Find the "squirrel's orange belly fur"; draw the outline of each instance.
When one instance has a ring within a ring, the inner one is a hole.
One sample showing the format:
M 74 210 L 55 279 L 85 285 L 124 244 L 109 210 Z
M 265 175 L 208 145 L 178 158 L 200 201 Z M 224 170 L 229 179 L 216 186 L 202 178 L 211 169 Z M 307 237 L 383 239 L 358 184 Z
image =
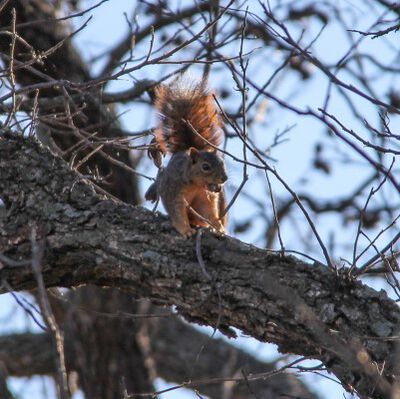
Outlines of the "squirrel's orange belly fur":
M 208 225 L 208 223 L 197 216 L 190 208 L 203 217 L 205 217 L 204 213 L 206 203 L 208 202 L 206 197 L 204 188 L 195 185 L 191 185 L 184 188 L 184 197 L 188 205 L 186 211 L 188 216 L 189 222 L 191 226 L 200 226 L 204 227 Z
M 184 188 L 184 197 L 188 205 L 187 213 L 188 215 L 190 225 L 193 226 L 207 227 L 214 224 L 215 225 L 215 215 L 218 215 L 218 194 L 208 191 L 204 186 L 191 185 Z M 191 207 L 195 212 L 195 213 L 190 209 Z M 216 228 L 217 226 L 212 226 Z

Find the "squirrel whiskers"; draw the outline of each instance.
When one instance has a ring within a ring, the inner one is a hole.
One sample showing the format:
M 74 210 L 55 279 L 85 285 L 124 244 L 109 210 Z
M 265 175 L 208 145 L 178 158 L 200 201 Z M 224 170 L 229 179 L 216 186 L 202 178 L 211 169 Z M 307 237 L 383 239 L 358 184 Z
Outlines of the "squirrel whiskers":
M 155 89 L 155 105 L 161 115 L 161 123 L 156 135 L 157 146 L 164 155 L 168 151 L 172 156 L 167 166 L 159 172 L 156 182 L 149 188 L 145 195 L 147 200 L 155 201 L 160 197 L 169 215 L 172 224 L 185 238 L 191 235 L 196 231 L 191 227 L 211 227 L 221 232 L 225 232 L 227 217 L 223 215 L 226 204 L 223 185 L 227 179 L 225 163 L 214 148 L 220 144 L 222 137 L 221 127 L 222 121 L 214 102 L 214 98 L 207 88 L 204 81 L 194 85 L 187 85 L 181 79 L 170 85 L 161 85 Z M 154 162 L 159 166 L 160 162 Z

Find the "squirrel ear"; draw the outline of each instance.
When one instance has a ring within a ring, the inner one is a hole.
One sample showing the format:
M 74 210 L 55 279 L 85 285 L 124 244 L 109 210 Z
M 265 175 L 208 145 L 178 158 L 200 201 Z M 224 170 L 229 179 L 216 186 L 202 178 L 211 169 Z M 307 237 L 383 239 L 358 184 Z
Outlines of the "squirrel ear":
M 190 147 L 189 150 L 189 155 L 192 160 L 193 164 L 194 163 L 198 160 L 199 155 L 199 151 L 195 148 L 194 147 Z

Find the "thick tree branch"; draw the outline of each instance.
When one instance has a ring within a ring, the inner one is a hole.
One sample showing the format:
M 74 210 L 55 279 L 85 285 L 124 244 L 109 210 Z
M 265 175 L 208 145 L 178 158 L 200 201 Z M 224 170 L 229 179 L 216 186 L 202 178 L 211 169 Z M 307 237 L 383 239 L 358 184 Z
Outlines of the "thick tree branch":
M 86 158 L 97 147 L 87 139 L 94 135 L 101 140 L 102 138 L 112 141 L 126 138 L 120 126 L 116 110 L 103 104 L 98 88 L 90 91 L 81 92 L 62 88 L 54 83 L 61 79 L 76 82 L 85 82 L 91 79 L 89 67 L 82 58 L 71 40 L 66 40 L 72 28 L 68 20 L 60 21 L 58 8 L 51 0 L 11 0 L 0 14 L 2 26 L 10 25 L 13 8 L 16 12 L 17 34 L 28 44 L 31 51 L 17 44 L 14 54 L 15 62 L 20 61 L 30 67 L 16 70 L 15 78 L 22 90 L 32 85 L 52 82 L 51 86 L 38 92 L 38 113 L 36 133 L 44 142 L 53 143 L 55 148 L 62 152 L 65 159 L 76 165 L 81 164 L 79 171 L 91 175 L 103 189 L 128 203 L 138 203 L 140 199 L 137 176 L 129 172 L 134 165 L 131 159 L 129 149 L 108 146 L 91 157 Z M 74 348 L 79 354 L 76 360 L 76 367 L 79 377 L 79 386 L 87 398 L 95 398 L 110 399 L 121 396 L 124 389 L 140 392 L 153 389 L 139 345 L 131 338 L 137 326 L 130 321 L 122 320 L 102 324 L 87 316 L 83 320 L 77 315 L 69 326 L 68 332 L 73 338 Z M 70 293 L 70 300 L 93 308 L 105 303 L 112 309 L 123 309 L 127 302 L 122 299 L 118 289 L 114 293 L 97 291 L 95 296 L 91 295 L 92 291 L 89 287 L 86 291 L 82 290 L 76 295 L 77 291 Z M 9 61 L 10 37 L 2 36 L 0 40 L 0 46 L 6 67 Z M 41 107 L 42 98 L 49 100 L 49 107 Z M 61 317 L 72 316 L 68 308 Z M 31 97 L 35 93 L 27 92 L 27 98 Z M 24 110 L 30 114 L 33 108 Z M 80 163 L 85 157 L 88 162 Z M 133 302 L 129 302 L 131 311 Z M 59 101 L 53 101 L 56 96 Z M 51 50 L 58 46 L 56 51 Z
M 222 383 L 204 383 L 196 386 L 200 393 L 212 398 L 222 398 L 241 399 L 253 397 L 264 398 L 276 398 L 290 396 L 312 399 L 315 395 L 309 392 L 294 375 L 285 372 L 273 374 L 273 371 L 280 368 L 275 365 L 262 362 L 255 359 L 247 353 L 226 343 L 220 339 L 213 339 L 193 329 L 178 319 L 152 318 L 145 321 L 141 333 L 148 338 L 148 355 L 155 365 L 156 371 L 160 377 L 168 381 L 177 382 L 192 380 L 197 381 L 217 378 L 240 378 L 262 373 L 265 377 L 257 380 L 235 384 L 228 380 Z
M 235 327 L 259 340 L 276 343 L 281 351 L 311 356 L 322 361 L 341 381 L 347 389 L 356 389 L 361 397 L 390 398 L 393 392 L 398 371 L 392 342 L 387 338 L 398 333 L 400 310 L 383 292 L 378 292 L 333 272 L 320 265 L 310 265 L 292 257 L 276 254 L 247 245 L 229 237 L 217 237 L 209 233 L 203 235 L 201 249 L 208 273 L 213 277 L 210 283 L 199 266 L 193 240 L 184 240 L 173 232 L 167 220 L 139 207 L 134 207 L 100 198 L 82 177 L 72 173 L 61 159 L 55 157 L 35 142 L 5 134 L 0 140 L 0 191 L 8 210 L 7 217 L 0 221 L 0 251 L 14 260 L 29 259 L 31 255 L 29 240 L 31 226 L 35 225 L 38 232 L 47 241 L 43 262 L 43 277 L 47 286 L 76 286 L 82 284 L 93 284 L 118 287 L 133 292 L 136 296 L 153 298 L 164 303 L 176 305 L 180 313 L 190 320 L 217 327 L 224 332 L 233 334 L 229 327 Z M 12 268 L 4 264 L 0 274 L 16 290 L 35 288 L 35 280 L 29 267 Z
M 275 365 L 262 362 L 256 360 L 244 352 L 220 340 L 212 339 L 197 331 L 175 317 L 167 318 L 154 318 L 145 323 L 146 327 L 140 333 L 147 342 L 148 349 L 145 354 L 155 366 L 157 376 L 167 381 L 179 383 L 191 379 L 202 380 L 215 377 L 227 378 L 255 373 L 268 373 L 275 369 Z M 50 335 L 45 333 L 39 334 L 14 334 L 0 337 L 0 363 L 7 365 L 7 372 L 13 376 L 51 375 L 55 373 L 53 356 Z M 274 398 L 285 395 L 311 399 L 317 396 L 308 391 L 294 375 L 286 373 L 280 373 L 261 380 L 250 382 L 250 388 L 252 392 L 256 392 L 259 397 Z M 249 389 L 245 383 L 239 384 L 202 384 L 198 389 L 202 394 L 212 398 L 222 398 L 224 390 L 230 390 L 232 399 L 241 399 L 250 397 Z M 66 340 L 66 359 L 69 370 L 74 370 L 76 366 L 76 358 L 74 354 L 74 343 Z M 104 315 L 99 317 L 108 320 Z M 203 344 L 204 348 L 198 357 Z M 70 336 L 67 330 L 65 335 Z M 68 330 L 68 325 L 64 326 Z

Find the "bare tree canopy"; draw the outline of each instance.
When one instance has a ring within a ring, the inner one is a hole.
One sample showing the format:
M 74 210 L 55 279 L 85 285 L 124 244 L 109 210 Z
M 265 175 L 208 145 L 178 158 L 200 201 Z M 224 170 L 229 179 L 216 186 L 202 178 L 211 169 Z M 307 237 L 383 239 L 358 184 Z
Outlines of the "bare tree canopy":
M 400 97 L 398 86 L 400 6 L 381 0 L 353 2 L 189 2 L 141 1 L 123 5 L 115 0 L 92 1 L 6 0 L 0 1 L 2 80 L 0 91 L 0 265 L 1 293 L 13 296 L 22 315 L 33 321 L 34 329 L 0 333 L 0 397 L 18 397 L 10 377 L 51 376 L 58 398 L 112 398 L 161 397 L 169 392 L 179 396 L 183 387 L 211 398 L 290 397 L 305 398 L 328 397 L 299 376 L 321 376 L 337 382 L 337 392 L 364 398 L 396 399 L 400 394 L 398 341 L 400 324 L 398 266 L 399 169 L 397 164 Z M 200 228 L 194 237 L 183 240 L 164 215 L 141 206 L 143 189 L 155 179 L 157 171 L 147 154 L 154 154 L 154 134 L 160 122 L 152 116 L 155 87 L 183 76 L 190 80 L 207 79 L 223 122 L 224 143 L 219 151 L 228 167 L 228 236 Z M 266 348 L 273 343 L 282 355 L 269 363 L 215 336 L 218 332 L 234 340 L 239 334 L 253 338 Z M 211 337 L 190 327 L 190 323 L 212 327 Z M 160 387 L 159 378 L 174 385 Z M 1 318 L 0 323 L 12 327 L 13 323 Z

